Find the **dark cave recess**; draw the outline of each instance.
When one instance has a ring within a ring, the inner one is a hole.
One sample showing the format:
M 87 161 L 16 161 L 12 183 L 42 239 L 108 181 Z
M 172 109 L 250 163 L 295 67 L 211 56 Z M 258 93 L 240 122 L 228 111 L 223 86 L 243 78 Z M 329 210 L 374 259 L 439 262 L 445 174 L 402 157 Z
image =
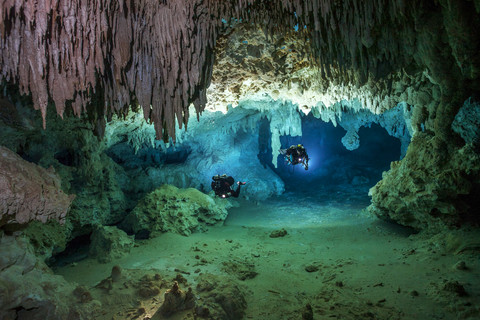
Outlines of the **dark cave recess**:
M 87 258 L 89 253 L 89 248 L 91 241 L 91 233 L 86 234 L 82 235 L 76 237 L 69 242 L 66 247 L 65 250 L 49 258 L 46 262 L 48 266 L 54 269 L 57 267 L 62 267 L 74 263 L 78 262 Z
M 179 146 L 171 147 L 165 150 L 144 146 L 136 152 L 132 146 L 125 142 L 121 142 L 113 146 L 106 150 L 106 154 L 123 167 L 128 170 L 129 169 L 152 167 L 159 166 L 163 164 L 181 164 L 185 162 L 192 151 L 189 146 Z

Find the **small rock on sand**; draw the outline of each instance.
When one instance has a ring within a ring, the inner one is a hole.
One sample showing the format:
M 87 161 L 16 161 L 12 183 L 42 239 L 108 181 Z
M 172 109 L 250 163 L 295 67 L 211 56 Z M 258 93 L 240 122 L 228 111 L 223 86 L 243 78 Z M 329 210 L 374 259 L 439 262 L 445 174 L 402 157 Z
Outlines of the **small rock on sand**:
M 286 230 L 283 228 L 279 230 L 275 230 L 271 232 L 270 237 L 270 238 L 274 238 L 283 237 L 288 234 Z

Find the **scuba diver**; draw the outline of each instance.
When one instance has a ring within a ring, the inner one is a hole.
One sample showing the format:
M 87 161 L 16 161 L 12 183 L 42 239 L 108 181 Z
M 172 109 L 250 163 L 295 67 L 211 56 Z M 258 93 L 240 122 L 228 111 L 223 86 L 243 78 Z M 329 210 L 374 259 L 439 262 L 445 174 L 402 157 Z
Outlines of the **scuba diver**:
M 213 181 L 212 180 L 211 186 L 214 191 L 216 195 L 222 198 L 227 198 L 231 196 L 236 198 L 239 196 L 240 192 L 241 185 L 245 185 L 246 182 L 237 181 L 238 186 L 236 190 L 233 190 L 232 187 L 234 183 L 233 177 L 224 174 L 222 175 L 216 175 L 212 177 Z
M 286 161 L 288 165 L 294 165 L 301 164 L 304 166 L 305 170 L 308 170 L 308 164 L 309 158 L 307 153 L 306 150 L 302 144 L 297 144 L 299 145 L 293 145 L 291 146 L 287 149 L 280 149 L 280 154 L 284 155 Z

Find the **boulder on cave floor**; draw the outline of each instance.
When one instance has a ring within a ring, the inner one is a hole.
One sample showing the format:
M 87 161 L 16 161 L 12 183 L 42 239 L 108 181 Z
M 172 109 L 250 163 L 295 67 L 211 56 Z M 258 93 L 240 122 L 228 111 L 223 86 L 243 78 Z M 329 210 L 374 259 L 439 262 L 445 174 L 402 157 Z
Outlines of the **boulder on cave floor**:
M 228 200 L 224 199 L 214 198 L 193 188 L 181 189 L 171 185 L 164 185 L 143 198 L 126 218 L 122 224 L 122 228 L 137 235 L 140 234 L 150 234 L 158 232 L 172 232 L 181 234 L 187 236 L 194 232 L 205 231 L 209 226 L 223 223 L 227 216 L 227 211 L 232 205 Z
M 67 319 L 91 319 L 96 307 L 92 304 L 87 307 L 79 308 L 72 302 L 74 286 L 66 281 L 62 276 L 54 275 L 41 258 L 35 256 L 33 247 L 27 238 L 19 236 L 8 236 L 0 231 L 0 246 L 1 250 L 0 261 L 0 319 L 24 319 L 39 320 L 50 319 L 54 320 Z
M 129 253 L 134 244 L 133 236 L 129 236 L 123 231 L 116 227 L 106 226 L 97 226 L 91 236 L 91 242 L 89 252 L 90 256 L 95 257 L 100 263 L 107 263 L 115 259 L 120 258 L 127 253 Z
M 247 307 L 246 295 L 247 291 L 234 280 L 227 277 L 213 275 L 211 274 L 201 274 L 196 280 L 197 284 L 196 291 L 200 298 L 197 302 L 195 313 L 199 318 L 214 319 L 243 319 L 245 315 Z
M 166 291 L 164 297 L 164 301 L 162 305 L 159 309 L 159 312 L 163 315 L 167 317 L 178 311 L 190 309 L 194 307 L 196 303 L 196 299 L 190 286 L 186 292 L 180 289 L 177 281 L 175 281 L 171 289 Z

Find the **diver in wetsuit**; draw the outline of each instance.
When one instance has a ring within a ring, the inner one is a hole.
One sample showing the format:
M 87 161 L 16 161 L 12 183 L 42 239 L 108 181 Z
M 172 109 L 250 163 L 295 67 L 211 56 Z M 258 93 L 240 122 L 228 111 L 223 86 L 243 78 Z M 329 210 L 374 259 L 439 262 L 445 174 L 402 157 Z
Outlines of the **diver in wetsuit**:
M 306 150 L 302 144 L 297 144 L 299 145 L 293 145 L 291 146 L 287 149 L 280 149 L 280 153 L 285 156 L 285 159 L 288 165 L 294 165 L 301 164 L 304 166 L 305 170 L 308 170 L 308 164 L 309 158 L 307 153 Z
M 233 177 L 232 177 L 225 174 L 221 175 L 216 175 L 212 177 L 211 187 L 214 191 L 216 195 L 222 198 L 227 198 L 232 196 L 236 198 L 239 196 L 240 192 L 241 185 L 245 185 L 247 183 L 242 181 L 237 182 L 238 187 L 234 191 L 232 188 L 234 181 Z

